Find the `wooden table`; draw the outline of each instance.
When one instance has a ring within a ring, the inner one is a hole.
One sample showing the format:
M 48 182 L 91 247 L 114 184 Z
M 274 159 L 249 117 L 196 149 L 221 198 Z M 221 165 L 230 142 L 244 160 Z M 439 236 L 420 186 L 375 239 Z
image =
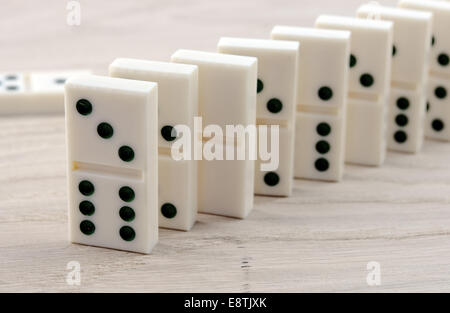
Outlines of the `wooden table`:
M 254 210 L 247 220 L 238 220 L 201 214 L 191 233 L 161 230 L 159 243 L 150 256 L 71 244 L 67 240 L 67 213 L 65 159 L 64 119 L 60 116 L 0 117 L 0 291 L 74 291 L 230 292 L 278 291 L 283 292 L 355 291 L 360 292 L 393 291 L 450 291 L 450 144 L 427 141 L 421 154 L 415 155 L 389 153 L 386 164 L 380 168 L 347 166 L 343 183 L 329 183 L 297 180 L 292 198 L 256 197 Z M 273 24 L 310 25 L 319 13 L 353 14 L 360 1 L 337 2 L 324 0 L 306 1 L 168 1 L 82 1 L 82 24 L 78 28 L 65 25 L 65 2 L 40 1 L 40 6 L 27 6 L 23 0 L 4 2 L 0 15 L 0 28 L 4 30 L 0 52 L 0 67 L 4 70 L 90 68 L 99 73 L 106 73 L 107 65 L 117 56 L 165 60 L 178 48 L 213 50 L 220 35 L 266 38 Z M 66 284 L 67 264 L 71 260 L 81 264 L 81 283 L 79 287 Z M 381 285 L 371 287 L 366 283 L 367 264 L 372 261 L 379 262 L 381 269 Z

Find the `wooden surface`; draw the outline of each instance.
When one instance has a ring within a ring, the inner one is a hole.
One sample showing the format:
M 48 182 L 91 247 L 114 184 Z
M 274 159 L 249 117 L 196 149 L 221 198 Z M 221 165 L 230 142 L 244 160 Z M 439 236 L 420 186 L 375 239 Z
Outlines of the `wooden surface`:
M 67 242 L 67 218 L 64 127 L 63 116 L 29 116 L 25 117 L 0 117 L 0 291 L 61 291 L 76 292 L 80 291 L 233 292 L 277 291 L 284 292 L 352 291 L 365 292 L 390 291 L 450 291 L 450 144 L 427 141 L 422 153 L 417 155 L 389 153 L 386 164 L 381 168 L 346 166 L 345 181 L 339 184 L 297 180 L 292 198 L 256 197 L 254 210 L 247 220 L 237 220 L 214 216 L 202 215 L 192 231 L 187 233 L 161 230 L 159 243 L 152 255 L 148 256 L 71 244 Z M 3 2 L 0 14 L 1 41 L 0 68 L 6 70 L 89 68 L 104 74 L 108 64 L 116 57 L 135 57 L 165 60 L 178 48 L 189 48 L 213 50 L 220 35 L 266 38 L 273 24 L 310 25 L 319 13 L 331 13 L 352 15 L 359 1 L 294 1 L 141 1 L 82 1 L 82 25 L 77 28 L 66 26 L 65 1 L 40 1 L 40 7 L 30 1 L 10 1 Z M 371 260 L 381 264 L 381 286 L 369 287 L 366 282 L 366 266 Z M 81 286 L 69 286 L 66 282 L 68 261 L 78 261 L 81 265 Z

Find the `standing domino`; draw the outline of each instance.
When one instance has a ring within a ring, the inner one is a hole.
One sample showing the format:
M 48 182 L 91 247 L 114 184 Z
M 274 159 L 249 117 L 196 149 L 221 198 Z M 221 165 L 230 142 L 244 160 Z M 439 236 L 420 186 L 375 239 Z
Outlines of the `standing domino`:
M 434 1 L 402 0 L 399 7 L 433 12 L 432 44 L 430 58 L 430 69 L 428 87 L 427 117 L 426 120 L 425 133 L 427 137 L 441 140 L 450 141 L 450 40 L 449 36 L 450 28 L 450 2 Z
M 386 115 L 388 107 L 388 100 L 390 88 L 391 62 L 393 23 L 386 21 L 377 21 L 347 17 L 323 15 L 316 20 L 316 27 L 321 28 L 351 31 L 351 48 L 349 82 L 349 89 L 347 109 L 346 138 L 346 151 L 345 156 L 346 162 L 371 166 L 379 166 L 384 162 L 386 151 Z
M 425 86 L 427 81 L 428 65 L 428 54 L 430 49 L 432 14 L 418 11 L 386 7 L 375 4 L 368 4 L 360 7 L 357 12 L 359 18 L 380 19 L 394 22 L 394 27 L 392 55 L 391 91 L 388 118 L 388 148 L 397 151 L 415 153 L 421 149 L 424 137 L 425 99 Z
M 191 65 L 128 59 L 116 59 L 109 67 L 110 76 L 131 79 L 155 82 L 158 84 L 158 104 L 159 110 L 158 114 L 159 134 L 159 226 L 167 228 L 187 231 L 191 229 L 196 220 L 197 212 L 197 160 L 174 160 L 171 155 L 172 144 L 177 139 L 175 125 L 186 125 L 193 133 L 194 117 L 198 115 L 198 73 L 197 66 Z
M 203 126 L 216 125 L 225 133 L 225 125 L 255 126 L 256 120 L 257 60 L 257 58 L 188 50 L 179 50 L 172 55 L 172 61 L 176 63 L 192 64 L 198 66 L 199 84 L 199 114 L 203 119 Z M 208 160 L 204 158 L 199 163 L 199 193 L 198 206 L 199 212 L 215 214 L 239 218 L 245 218 L 253 208 L 254 172 L 255 161 L 251 161 L 248 157 L 243 160 L 220 160 L 216 159 Z M 216 139 L 217 135 L 211 139 L 203 138 L 205 145 Z M 225 144 L 219 144 L 221 151 L 230 148 Z M 223 138 L 219 138 L 219 142 L 223 143 Z
M 158 238 L 158 218 L 157 207 L 158 193 L 157 114 L 157 85 L 153 83 L 115 78 L 88 75 L 71 78 L 66 84 L 66 96 L 65 100 L 68 162 L 68 183 L 70 240 L 77 243 L 143 253 L 150 253 Z
M 84 74 L 90 74 L 90 71 L 62 71 L 58 72 L 42 72 L 20 73 L 8 73 L 0 74 L 0 114 L 35 114 L 58 113 L 64 113 L 64 84 L 69 77 Z
M 350 37 L 350 32 L 346 31 L 326 30 L 307 28 L 276 26 L 272 31 L 272 39 L 281 40 L 288 40 L 300 42 L 300 55 L 298 65 L 297 103 L 296 122 L 294 174 L 296 178 L 302 178 L 332 181 L 338 181 L 342 178 L 344 166 L 345 132 L 345 105 L 347 100 L 348 84 L 348 68 Z
M 295 116 L 298 56 L 299 46 L 298 42 L 235 38 L 221 38 L 218 44 L 218 51 L 222 53 L 258 57 L 257 112 L 257 125 L 280 125 L 280 146 L 279 163 L 280 167 L 276 170 L 263 172 L 260 168 L 260 160 L 256 163 L 255 176 L 255 194 L 279 196 L 288 196 L 292 193 Z

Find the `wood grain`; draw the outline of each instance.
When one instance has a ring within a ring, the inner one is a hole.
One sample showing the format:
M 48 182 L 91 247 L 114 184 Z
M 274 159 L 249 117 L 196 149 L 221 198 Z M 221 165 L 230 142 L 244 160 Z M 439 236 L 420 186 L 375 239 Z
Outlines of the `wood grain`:
M 45 292 L 151 291 L 156 292 L 257 292 L 262 291 L 301 292 L 338 291 L 349 292 L 450 291 L 450 144 L 427 141 L 422 153 L 415 155 L 389 153 L 386 164 L 381 168 L 347 166 L 344 182 L 338 184 L 297 180 L 292 198 L 257 197 L 254 211 L 245 221 L 201 214 L 193 230 L 187 233 L 165 230 L 160 231 L 160 242 L 152 255 L 148 256 L 71 244 L 67 240 L 67 221 L 64 120 L 61 116 L 0 117 L 0 291 Z M 3 70 L 90 68 L 100 73 L 106 73 L 107 66 L 116 56 L 166 60 L 178 48 L 213 50 L 220 36 L 248 36 L 266 38 L 273 24 L 310 25 L 319 13 L 330 13 L 352 15 L 360 1 L 339 2 L 322 0 L 309 1 L 170 1 L 82 1 L 82 25 L 75 29 L 65 25 L 65 1 L 40 1 L 40 6 L 31 5 L 32 1 L 11 1 L 4 2 L 0 15 L 0 28 L 10 30 L 1 35 L 0 66 Z M 369 287 L 366 282 L 366 264 L 374 260 L 381 264 L 382 286 Z M 82 272 L 81 286 L 66 285 L 67 263 L 73 260 L 80 261 Z

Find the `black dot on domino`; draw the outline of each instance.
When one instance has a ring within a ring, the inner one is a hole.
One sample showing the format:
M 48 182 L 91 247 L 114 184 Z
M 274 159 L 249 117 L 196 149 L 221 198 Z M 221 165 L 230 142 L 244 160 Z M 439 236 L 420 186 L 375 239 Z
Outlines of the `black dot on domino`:
M 331 88 L 326 86 L 324 86 L 320 88 L 318 92 L 318 95 L 321 100 L 326 101 L 330 100 L 333 96 L 333 92 Z
M 257 93 L 263 92 L 261 91 L 264 89 L 264 85 L 262 81 L 263 80 L 258 79 L 257 82 Z
M 161 213 L 164 217 L 169 219 L 174 218 L 177 214 L 177 210 L 176 206 L 170 203 L 164 203 L 161 207 Z
M 85 200 L 86 201 L 82 201 L 79 205 L 79 208 L 80 212 L 84 215 L 89 216 L 93 215 L 95 212 L 95 207 L 93 203 L 89 201 Z
M 130 162 L 134 159 L 135 155 L 134 151 L 131 147 L 127 146 L 121 146 L 118 151 L 118 154 L 121 160 L 125 162 Z
M 274 172 L 269 172 L 264 175 L 264 181 L 266 184 L 267 185 L 272 187 L 278 185 L 280 181 L 280 178 L 278 174 Z
M 316 170 L 320 172 L 324 172 L 328 170 L 329 168 L 329 161 L 324 158 L 320 158 L 316 160 L 315 165 Z
M 85 220 L 80 223 L 80 230 L 83 234 L 87 235 L 91 235 L 94 233 L 96 228 L 95 227 L 94 223 L 90 222 L 92 221 Z
M 90 196 L 94 193 L 95 189 L 94 185 L 89 181 L 88 180 L 84 180 L 79 183 L 79 192 L 85 196 Z
M 395 119 L 396 124 L 401 127 L 406 126 L 408 123 L 408 117 L 406 115 L 402 114 L 398 114 Z
M 432 122 L 432 128 L 437 132 L 439 132 L 443 130 L 444 128 L 444 124 L 442 120 L 438 119 L 434 119 Z
M 394 139 L 396 142 L 402 144 L 400 143 L 405 143 L 407 140 L 407 134 L 403 131 L 396 131 L 394 135 Z
M 18 90 L 18 86 L 14 85 L 8 85 L 10 86 L 6 86 L 6 90 L 11 91 L 16 91 Z
M 319 123 L 316 128 L 317 133 L 321 136 L 328 136 L 331 132 L 331 127 L 328 123 L 322 122 L 323 123 Z
M 450 62 L 450 58 L 449 58 L 448 54 L 444 53 L 440 53 L 442 54 L 439 54 L 438 59 L 438 63 L 442 66 L 448 66 Z
M 270 99 L 267 103 L 267 108 L 269 112 L 274 113 L 279 113 L 282 109 L 283 105 L 281 101 L 279 99 L 273 98 L 274 99 Z
M 361 74 L 360 81 L 361 85 L 364 87 L 368 88 L 374 85 L 374 79 L 372 75 L 367 73 L 366 73 L 362 75 Z
M 85 116 L 90 114 L 91 113 L 93 108 L 91 103 L 87 100 L 85 99 L 81 99 L 77 101 L 76 106 L 78 113 Z
M 168 125 L 161 127 L 161 135 L 166 141 L 170 142 L 176 139 L 177 135 L 175 128 L 169 125 Z
M 131 241 L 135 239 L 136 235 L 136 234 L 133 228 L 129 226 L 124 226 L 122 227 L 121 227 L 119 232 L 122 239 L 126 241 Z
M 351 68 L 355 67 L 357 63 L 357 59 L 355 55 L 351 54 L 350 57 L 350 63 L 349 61 L 350 68 Z
M 104 122 L 103 122 L 99 124 L 97 128 L 98 135 L 104 139 L 108 139 L 112 137 L 114 133 L 113 127 L 108 123 Z
M 54 81 L 55 84 L 61 85 L 65 84 L 66 80 L 65 78 L 56 78 Z
M 322 140 L 318 142 L 317 142 L 315 147 L 317 152 L 321 154 L 325 154 L 329 152 L 330 150 L 330 144 L 326 141 Z
M 119 215 L 124 221 L 129 222 L 133 221 L 135 217 L 135 213 L 133 209 L 132 208 L 127 206 L 123 206 L 119 211 Z
M 119 191 L 119 198 L 125 202 L 129 202 L 133 201 L 135 197 L 135 193 L 133 189 L 127 186 L 123 186 L 125 187 L 121 187 Z
M 10 81 L 15 80 L 19 79 L 18 78 L 17 75 L 11 74 L 9 76 L 8 74 L 5 78 L 5 79 Z
M 397 49 L 395 45 L 393 45 L 392 52 L 392 56 L 396 56 L 397 54 Z
M 447 94 L 447 90 L 444 87 L 440 86 L 435 89 L 435 96 L 440 99 L 442 99 L 446 98 Z
M 399 97 L 401 98 L 398 98 L 396 103 L 398 108 L 401 110 L 407 110 L 409 108 L 410 104 L 409 100 L 408 99 L 404 97 Z

